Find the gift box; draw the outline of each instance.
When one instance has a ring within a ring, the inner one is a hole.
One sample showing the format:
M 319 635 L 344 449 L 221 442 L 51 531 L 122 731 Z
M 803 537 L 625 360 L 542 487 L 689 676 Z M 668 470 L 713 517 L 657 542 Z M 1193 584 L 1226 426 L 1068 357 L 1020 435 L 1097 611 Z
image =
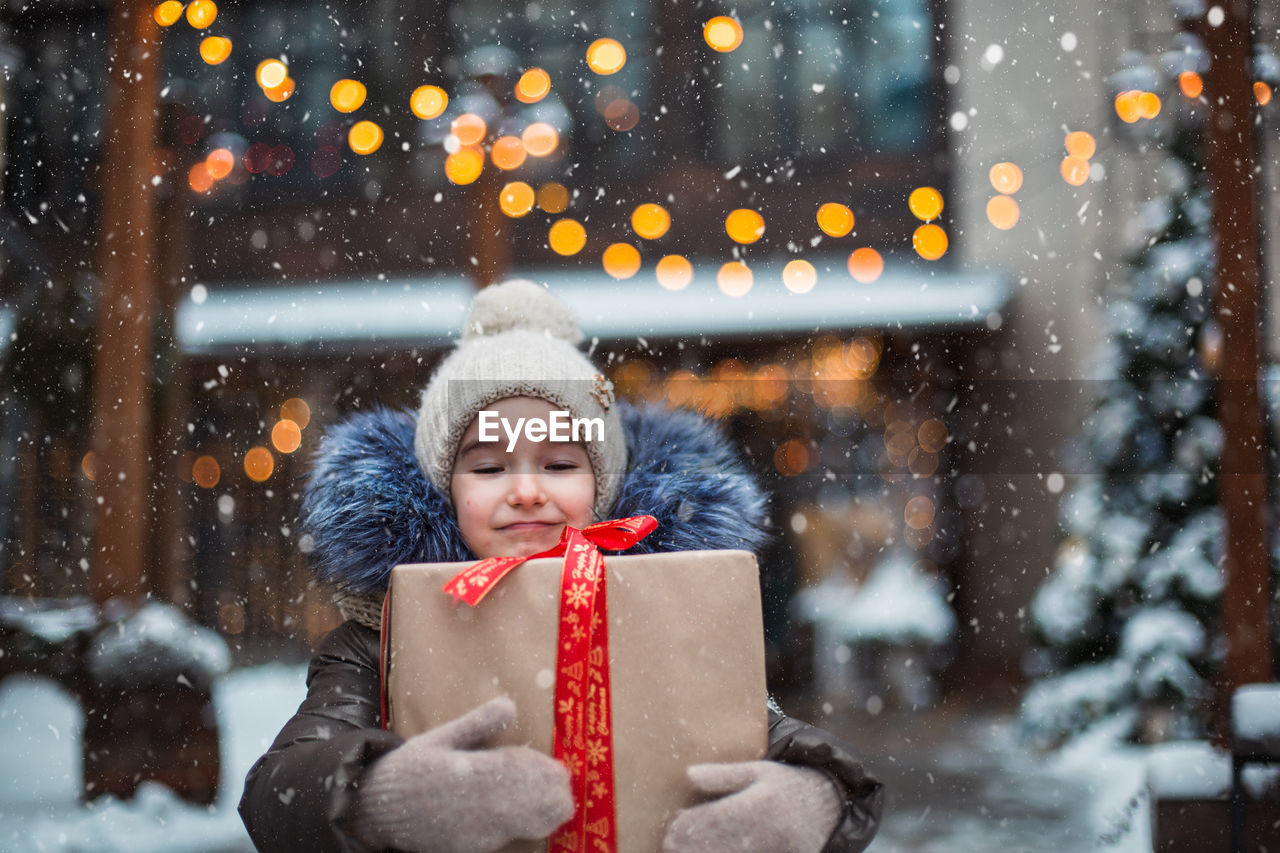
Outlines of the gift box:
M 688 764 L 753 760 L 764 756 L 768 740 L 763 636 L 758 570 L 753 554 L 743 551 L 703 551 L 606 557 L 608 672 L 605 687 L 610 700 L 616 849 L 621 853 L 658 853 L 665 828 L 677 810 L 697 803 L 684 772 Z M 467 563 L 401 565 L 393 569 L 386 610 L 384 666 L 388 727 L 406 738 L 457 717 L 498 695 L 512 696 L 519 719 L 496 740 L 494 745 L 527 745 L 553 755 L 553 733 L 565 720 L 556 718 L 557 642 L 561 642 L 563 557 L 525 560 L 472 607 L 441 590 Z M 548 842 L 512 844 L 505 851 L 546 851 Z

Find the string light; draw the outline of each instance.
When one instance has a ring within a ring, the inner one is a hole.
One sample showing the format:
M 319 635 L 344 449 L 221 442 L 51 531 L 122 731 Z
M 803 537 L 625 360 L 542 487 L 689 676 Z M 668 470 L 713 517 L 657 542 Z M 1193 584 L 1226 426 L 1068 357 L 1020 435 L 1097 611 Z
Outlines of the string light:
M 384 133 L 380 126 L 374 122 L 367 120 L 363 120 L 353 125 L 348 134 L 348 142 L 352 150 L 357 154 L 366 155 L 373 153 L 380 147 L 384 140 Z
M 717 16 L 708 20 L 703 26 L 703 37 L 707 44 L 715 50 L 721 52 L 729 52 L 741 45 L 744 35 L 741 25 L 735 19 L 725 16 Z
M 343 113 L 349 113 L 355 111 L 366 101 L 367 89 L 363 84 L 353 79 L 341 79 L 333 84 L 330 90 L 330 102 L 334 109 Z
M 679 291 L 685 289 L 693 279 L 693 269 L 691 263 L 681 255 L 668 255 L 660 259 L 655 268 L 655 275 L 660 286 L 669 291 Z
M 765 221 L 762 215 L 755 210 L 747 209 L 735 209 L 726 217 L 725 224 L 726 233 L 734 241 L 741 244 L 750 244 L 756 242 L 765 232 Z
M 410 98 L 410 107 L 415 116 L 424 120 L 434 119 L 443 113 L 447 107 L 449 99 L 447 93 L 439 87 L 432 85 L 424 85 L 415 89 Z
M 829 202 L 822 205 L 818 210 L 816 217 L 818 225 L 823 232 L 832 237 L 843 237 L 850 233 L 855 223 L 854 215 L 850 208 L 840 203 Z
M 578 253 L 585 246 L 586 238 L 585 228 L 575 220 L 566 218 L 555 221 L 550 228 L 548 234 L 549 245 L 558 255 L 569 256 Z
M 216 4 L 210 0 L 195 0 L 186 8 L 186 17 L 189 24 L 195 29 L 204 29 L 210 26 L 216 19 L 218 12 Z
M 202 60 L 211 66 L 220 64 L 230 57 L 232 50 L 232 42 L 228 38 L 216 36 L 210 36 L 202 39 L 199 50 Z
M 586 54 L 586 61 L 591 70 L 600 75 L 610 75 L 620 71 L 626 62 L 626 51 L 619 42 L 611 38 L 599 38 L 588 46 Z
M 664 207 L 655 203 L 644 203 L 636 207 L 631 214 L 631 222 L 634 232 L 639 236 L 645 239 L 657 239 L 666 234 L 669 229 L 671 222 L 670 216 Z

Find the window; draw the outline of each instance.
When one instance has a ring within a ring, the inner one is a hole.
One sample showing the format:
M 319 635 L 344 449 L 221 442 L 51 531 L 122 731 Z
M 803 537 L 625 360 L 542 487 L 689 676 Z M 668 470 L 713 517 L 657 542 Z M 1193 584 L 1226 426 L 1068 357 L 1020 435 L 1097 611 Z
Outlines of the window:
M 932 120 L 933 24 L 927 0 L 856 0 L 845 2 L 748 0 L 738 7 L 746 31 L 742 46 L 718 65 L 722 86 L 716 90 L 717 156 L 730 164 L 785 155 L 813 162 L 859 154 L 918 151 L 929 146 Z

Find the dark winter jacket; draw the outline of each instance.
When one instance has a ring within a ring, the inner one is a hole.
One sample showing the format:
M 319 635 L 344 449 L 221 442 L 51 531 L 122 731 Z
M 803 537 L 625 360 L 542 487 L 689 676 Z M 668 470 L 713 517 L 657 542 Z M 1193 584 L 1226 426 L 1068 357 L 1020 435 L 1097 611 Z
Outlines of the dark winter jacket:
M 380 726 L 379 631 L 348 620 L 327 635 L 309 665 L 306 699 L 248 775 L 239 810 L 251 837 L 262 853 L 352 851 L 363 849 L 341 830 L 360 775 L 369 764 L 404 741 Z M 414 417 L 408 413 L 379 410 L 354 416 L 330 431 L 322 446 L 304 496 L 303 523 L 313 545 L 312 560 L 322 578 L 349 593 L 376 595 L 385 589 L 392 566 L 402 563 L 471 560 L 448 505 L 419 470 L 413 453 Z M 764 540 L 765 499 L 727 441 L 707 421 L 689 412 L 624 408 L 629 466 L 613 515 L 619 517 L 644 513 L 657 517 L 660 527 L 627 553 L 729 548 L 757 549 Z M 770 710 L 768 758 L 825 770 L 842 790 L 847 806 L 823 853 L 855 853 L 864 849 L 877 831 L 882 801 L 882 785 L 867 773 L 853 750 L 826 732 Z

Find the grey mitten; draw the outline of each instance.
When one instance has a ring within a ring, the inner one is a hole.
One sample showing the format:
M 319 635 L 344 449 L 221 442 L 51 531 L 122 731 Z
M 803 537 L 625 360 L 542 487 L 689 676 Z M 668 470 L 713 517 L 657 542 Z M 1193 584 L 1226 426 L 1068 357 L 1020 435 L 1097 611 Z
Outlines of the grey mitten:
M 662 853 L 821 853 L 842 815 L 842 797 L 833 779 L 821 770 L 766 760 L 737 763 L 690 765 L 686 773 L 697 792 L 718 798 L 677 813 L 664 838 Z
M 542 839 L 573 816 L 574 806 L 567 769 L 556 760 L 527 746 L 482 748 L 485 743 L 515 720 L 515 703 L 507 697 L 499 697 L 484 704 L 461 717 L 413 737 L 372 764 L 362 776 L 346 822 L 347 831 L 357 840 L 376 849 L 389 848 L 417 853 L 489 853 L 516 839 Z

